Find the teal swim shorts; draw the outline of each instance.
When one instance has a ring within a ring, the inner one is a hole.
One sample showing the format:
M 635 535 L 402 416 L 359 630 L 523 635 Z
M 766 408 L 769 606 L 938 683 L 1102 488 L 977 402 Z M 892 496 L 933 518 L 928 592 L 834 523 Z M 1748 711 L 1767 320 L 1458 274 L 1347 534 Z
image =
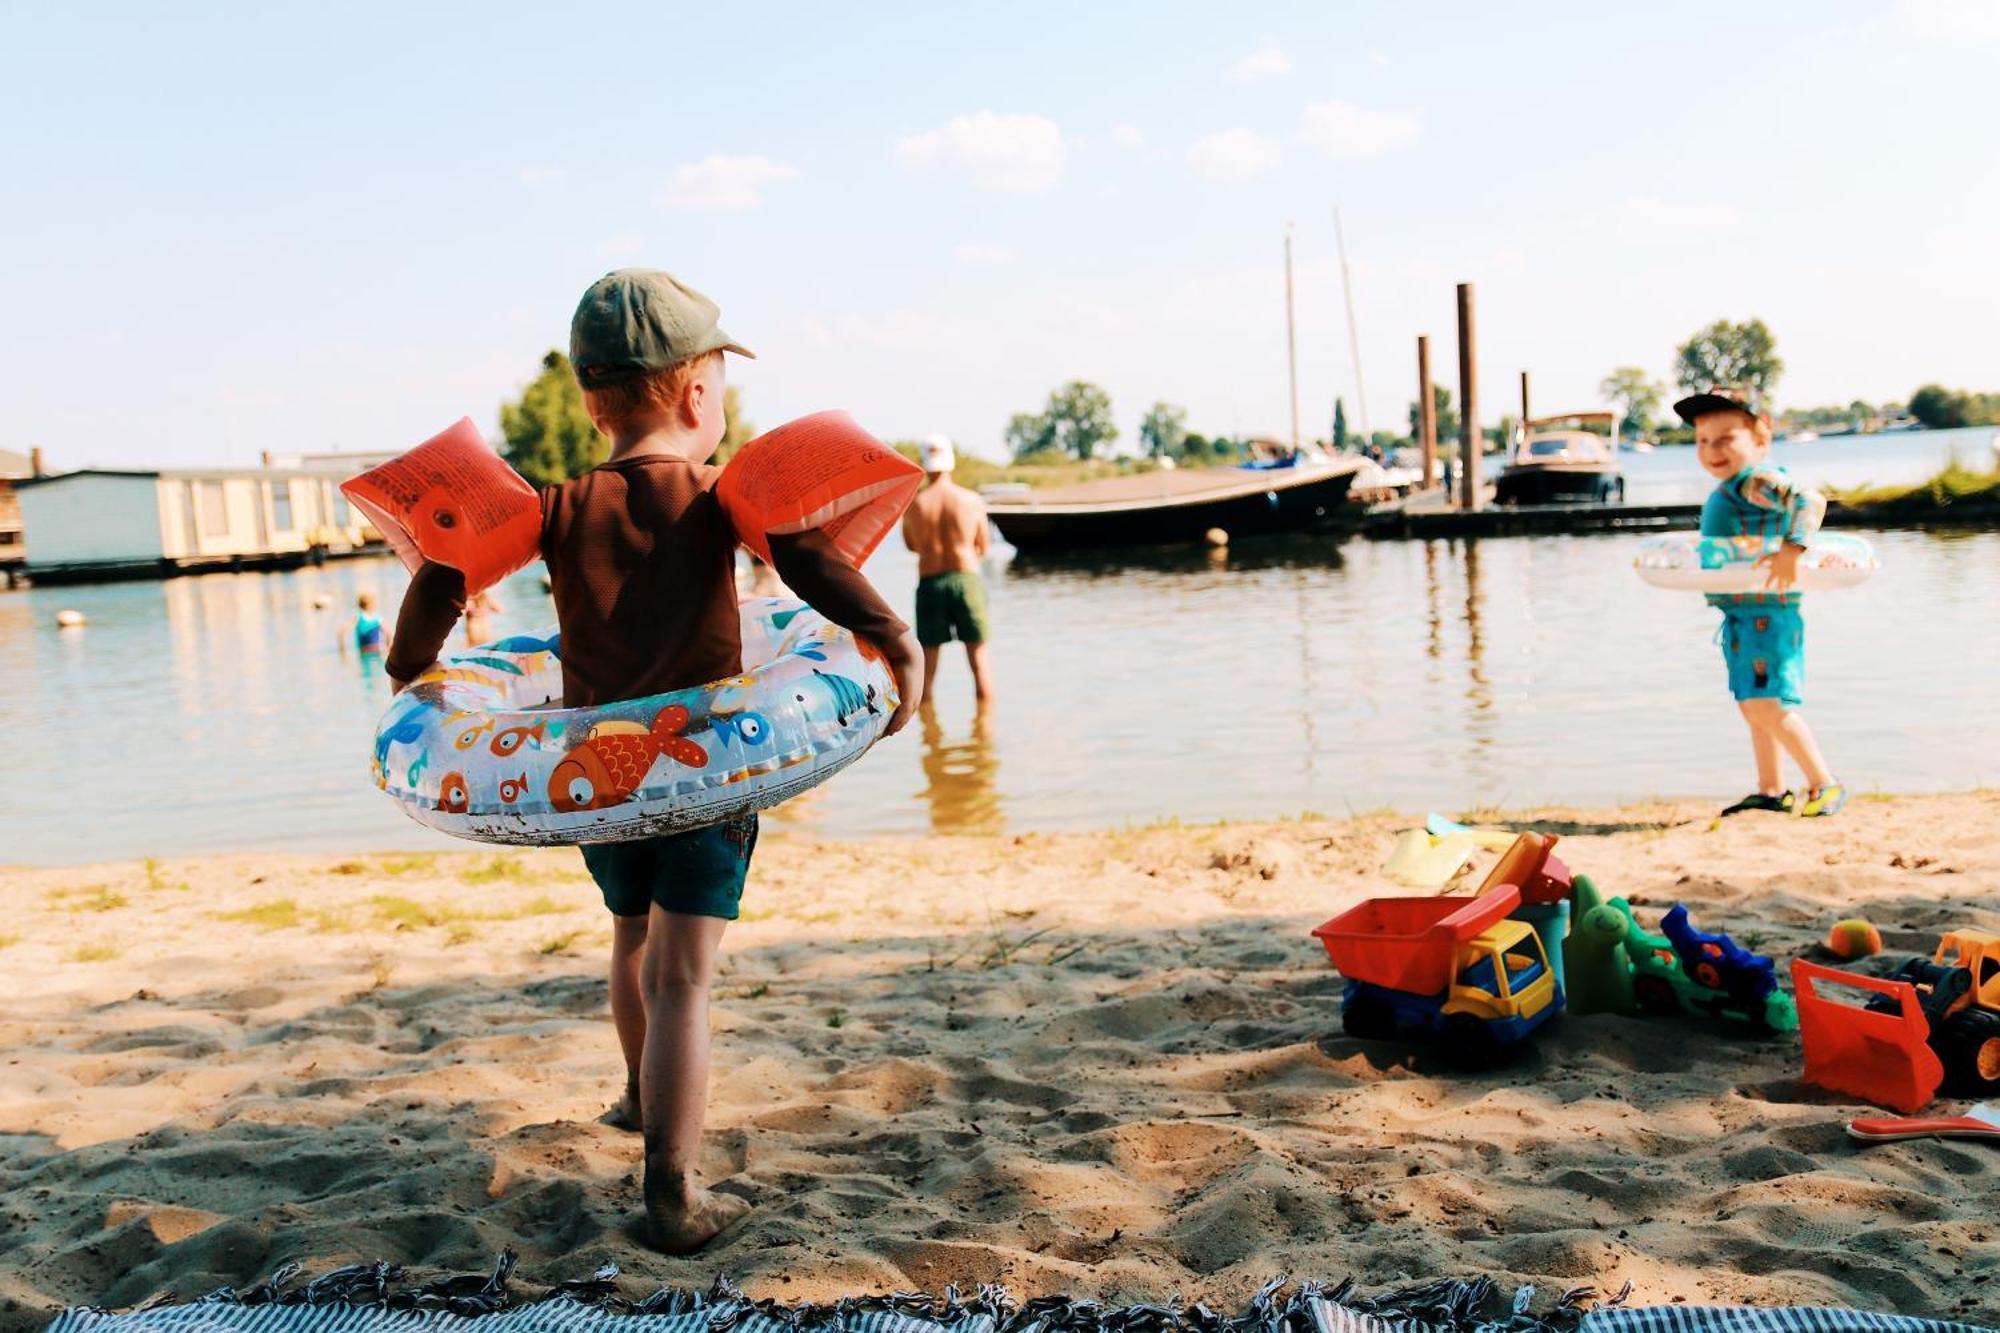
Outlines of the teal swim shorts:
M 1730 691 L 1736 700 L 1772 698 L 1791 708 L 1801 706 L 1804 675 L 1803 641 L 1804 627 L 1800 607 L 1795 603 L 1764 602 L 1721 606 L 1724 618 L 1718 634 L 1728 672 Z
M 608 909 L 617 917 L 645 916 L 655 904 L 668 912 L 735 920 L 759 831 L 758 815 L 753 813 L 738 819 L 682 833 L 634 841 L 583 845 L 581 851 L 587 868 L 599 887 Z

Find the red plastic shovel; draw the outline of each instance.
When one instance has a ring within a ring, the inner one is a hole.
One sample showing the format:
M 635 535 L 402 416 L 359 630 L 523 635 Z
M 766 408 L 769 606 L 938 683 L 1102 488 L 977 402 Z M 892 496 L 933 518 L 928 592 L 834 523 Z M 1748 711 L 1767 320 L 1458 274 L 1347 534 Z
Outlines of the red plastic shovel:
M 1866 1143 L 1886 1142 L 1927 1137 L 1977 1139 L 2000 1141 L 2000 1104 L 1980 1103 L 1961 1116 L 1935 1117 L 1877 1117 L 1856 1119 L 1848 1124 L 1848 1133 L 1855 1140 Z

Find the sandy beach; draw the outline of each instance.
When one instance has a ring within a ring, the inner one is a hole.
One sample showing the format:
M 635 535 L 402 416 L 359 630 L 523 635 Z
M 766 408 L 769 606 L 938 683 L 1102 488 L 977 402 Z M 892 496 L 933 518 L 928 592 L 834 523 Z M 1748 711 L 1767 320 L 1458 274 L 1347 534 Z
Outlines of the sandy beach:
M 636 1244 L 637 1140 L 596 1123 L 622 1078 L 602 980 L 610 925 L 573 851 L 339 858 L 263 856 L 0 872 L 0 1321 L 30 1327 L 67 1302 L 116 1305 L 254 1280 L 289 1258 L 318 1270 L 358 1258 L 469 1272 L 512 1245 L 528 1288 L 617 1261 L 630 1288 L 733 1276 L 753 1295 L 793 1299 L 1001 1280 L 1022 1295 L 1059 1291 L 1132 1300 L 1196 1295 L 1233 1307 L 1272 1274 L 1358 1279 L 1368 1287 L 1482 1273 L 1544 1287 L 1633 1285 L 1635 1302 L 1823 1303 L 1992 1321 L 2000 1312 L 1999 1161 L 1990 1148 L 1934 1142 L 1856 1149 L 1842 1135 L 1851 1106 L 1800 1085 L 1798 1044 L 1707 1022 L 1564 1016 L 1513 1066 L 1484 1076 L 1446 1072 L 1431 1056 L 1341 1035 L 1338 978 L 1307 930 L 1347 904 L 1392 889 L 1376 872 L 1405 817 L 847 844 L 767 837 L 718 987 L 708 1174 L 756 1208 L 703 1255 L 671 1261 Z M 1808 952 L 1836 916 L 1867 913 L 1895 954 L 1930 950 L 1941 927 L 2000 927 L 2000 793 L 1858 800 L 1839 820 L 1714 819 L 1707 805 L 1511 812 L 1505 819 L 1559 833 L 1567 863 L 1655 911 L 1685 900 L 1699 923 L 1784 959 Z

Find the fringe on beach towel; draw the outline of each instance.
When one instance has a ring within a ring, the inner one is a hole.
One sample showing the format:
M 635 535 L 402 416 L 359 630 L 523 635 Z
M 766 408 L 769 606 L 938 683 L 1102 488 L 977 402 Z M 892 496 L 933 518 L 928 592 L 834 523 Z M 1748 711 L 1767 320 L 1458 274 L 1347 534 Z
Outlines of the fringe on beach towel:
M 1602 1303 L 1588 1286 L 1565 1292 L 1547 1312 L 1530 1314 L 1534 1288 L 1519 1288 L 1504 1314 L 1494 1315 L 1496 1288 L 1490 1279 L 1440 1280 L 1367 1298 L 1348 1281 L 1333 1287 L 1274 1279 L 1259 1290 L 1243 1313 L 1225 1316 L 1200 1303 L 1115 1306 L 1051 1295 L 1017 1303 L 1003 1286 L 982 1285 L 968 1298 L 949 1286 L 941 1297 L 906 1292 L 793 1305 L 748 1298 L 724 1278 L 705 1293 L 667 1287 L 637 1301 L 619 1295 L 615 1264 L 528 1297 L 509 1287 L 517 1257 L 509 1250 L 487 1276 L 453 1276 L 408 1283 L 401 1268 L 384 1262 L 350 1265 L 300 1283 L 301 1265 L 287 1263 L 263 1283 L 241 1291 L 227 1286 L 185 1303 L 167 1293 L 127 1313 L 77 1307 L 60 1313 L 47 1333 L 1996 1333 L 1974 1325 L 1829 1309 L 1670 1306 L 1626 1309 L 1626 1291 Z

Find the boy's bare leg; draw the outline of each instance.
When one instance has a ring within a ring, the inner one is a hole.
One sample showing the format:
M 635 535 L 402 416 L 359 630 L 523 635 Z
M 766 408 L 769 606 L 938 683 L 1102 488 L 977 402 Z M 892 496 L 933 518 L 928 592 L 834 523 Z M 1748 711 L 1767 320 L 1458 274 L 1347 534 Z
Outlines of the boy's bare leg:
M 642 974 L 646 1001 L 646 1030 L 641 1075 L 645 1152 L 644 1192 L 646 1240 L 657 1249 L 676 1254 L 691 1253 L 749 1210 L 748 1202 L 736 1196 L 714 1194 L 699 1187 L 697 1167 L 707 1104 L 710 1060 L 709 993 L 718 946 L 728 923 L 720 918 L 669 913 L 655 905 L 651 912 Z
M 923 693 L 919 704 L 928 704 L 932 701 L 934 687 L 941 650 L 940 646 L 924 645 L 923 652 L 925 673 Z
M 966 643 L 968 662 L 973 676 L 976 700 L 989 700 L 992 696 L 992 692 L 989 670 L 988 644 L 983 641 Z
M 648 935 L 648 916 L 615 917 L 609 984 L 611 1013 L 628 1073 L 624 1093 L 619 1102 L 601 1117 L 601 1122 L 619 1129 L 637 1131 L 641 1129 L 640 1071 L 646 1032 L 646 1009 L 641 976 L 644 948 Z
M 1815 738 L 1801 712 L 1778 705 L 1769 726 L 1770 733 L 1784 748 L 1804 774 L 1812 791 L 1816 793 L 1833 784 L 1835 780 L 1817 746 Z
M 1739 701 L 1739 708 L 1747 724 L 1752 741 L 1757 773 L 1758 792 L 1768 796 L 1778 796 L 1784 792 L 1777 736 L 1773 728 L 1778 707 L 1776 699 L 1751 699 Z

